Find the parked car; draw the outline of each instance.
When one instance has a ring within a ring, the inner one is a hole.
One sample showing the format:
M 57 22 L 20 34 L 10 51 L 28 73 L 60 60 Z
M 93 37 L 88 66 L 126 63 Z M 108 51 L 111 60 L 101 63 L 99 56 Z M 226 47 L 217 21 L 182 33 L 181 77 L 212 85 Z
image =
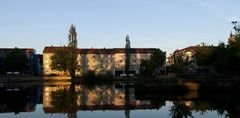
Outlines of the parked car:
M 12 74 L 17 75 L 21 74 L 19 73 L 21 72 L 15 72 Z
M 12 72 L 6 72 L 7 75 L 12 75 L 14 73 Z
M 128 75 L 124 74 L 120 74 L 121 77 L 126 77 Z

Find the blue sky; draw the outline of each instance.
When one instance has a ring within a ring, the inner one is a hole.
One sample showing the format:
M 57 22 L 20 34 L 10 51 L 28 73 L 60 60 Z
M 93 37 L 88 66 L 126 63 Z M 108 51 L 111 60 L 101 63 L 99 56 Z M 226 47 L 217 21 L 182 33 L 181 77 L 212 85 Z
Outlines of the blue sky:
M 100 48 L 107 47 L 105 48 L 124 47 L 125 45 L 125 38 L 126 34 L 130 35 L 131 47 L 159 48 L 168 53 L 172 53 L 176 49 L 180 49 L 188 46 L 200 44 L 202 42 L 215 45 L 220 41 L 226 42 L 230 32 L 232 29 L 231 20 L 240 20 L 240 8 L 239 10 L 240 0 L 0 0 L 0 48 L 11 47 L 26 47 L 35 48 L 38 53 L 42 53 L 44 46 L 57 45 L 66 45 L 68 32 L 70 25 L 75 23 L 78 35 L 78 47 L 83 48 Z

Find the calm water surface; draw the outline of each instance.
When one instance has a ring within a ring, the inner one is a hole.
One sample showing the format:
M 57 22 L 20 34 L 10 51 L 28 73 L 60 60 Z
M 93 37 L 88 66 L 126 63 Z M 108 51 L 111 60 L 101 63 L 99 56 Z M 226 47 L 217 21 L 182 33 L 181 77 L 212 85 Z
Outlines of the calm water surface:
M 127 83 L 116 83 L 104 85 L 72 85 L 69 83 L 46 83 L 42 85 L 29 85 L 25 84 L 21 85 L 11 85 L 9 84 L 0 86 L 0 117 L 4 118 L 75 118 L 79 117 L 86 118 L 94 118 L 98 117 L 103 118 L 173 118 L 189 117 L 204 118 L 220 118 L 231 117 L 236 118 L 240 117 L 240 98 L 238 94 L 222 93 L 213 93 L 209 94 L 194 92 L 195 91 L 184 93 L 172 93 L 161 91 L 157 88 L 146 89 L 144 86 L 139 86 L 135 84 Z

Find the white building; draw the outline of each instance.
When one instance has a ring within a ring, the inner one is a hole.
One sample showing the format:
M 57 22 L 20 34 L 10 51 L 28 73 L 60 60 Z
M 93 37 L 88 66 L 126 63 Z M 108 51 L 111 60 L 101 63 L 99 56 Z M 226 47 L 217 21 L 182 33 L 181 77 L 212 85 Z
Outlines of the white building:
M 81 48 L 77 50 L 79 54 L 77 59 L 78 61 L 78 65 L 79 69 L 76 73 L 77 75 L 81 75 L 86 73 L 89 69 L 93 71 L 97 74 L 105 74 L 109 72 L 116 76 L 119 76 L 124 74 L 125 62 L 125 48 L 120 48 L 104 49 L 106 48 L 98 49 L 94 49 L 92 48 L 86 49 Z M 129 70 L 131 74 L 138 74 L 139 72 L 141 60 L 148 60 L 151 58 L 152 52 L 157 49 L 155 48 L 131 48 L 130 66 L 130 70 Z M 62 49 L 66 51 L 67 47 L 56 47 L 48 46 L 50 47 L 45 47 L 43 51 L 43 70 L 44 75 L 49 75 L 53 74 L 60 75 L 64 75 L 68 74 L 60 71 L 52 70 L 50 66 L 51 64 L 51 56 L 53 56 L 55 50 Z

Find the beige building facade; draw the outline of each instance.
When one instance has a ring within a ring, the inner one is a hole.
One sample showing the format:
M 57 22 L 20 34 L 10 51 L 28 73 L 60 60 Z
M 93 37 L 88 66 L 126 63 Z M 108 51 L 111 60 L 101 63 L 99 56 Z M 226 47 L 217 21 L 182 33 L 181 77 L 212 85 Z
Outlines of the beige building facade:
M 196 46 L 191 46 L 178 50 L 177 48 L 177 50 L 173 52 L 173 54 L 170 54 L 167 59 L 168 59 L 168 65 L 173 65 L 174 63 L 174 54 L 176 57 L 179 56 L 180 56 L 184 59 L 182 60 L 187 60 L 188 62 L 192 61 L 196 61 L 195 60 L 194 56 L 196 52 L 195 49 L 198 47 Z
M 97 74 L 103 74 L 110 73 L 114 75 L 115 76 L 124 76 L 125 70 L 124 71 L 125 65 L 125 49 L 123 48 L 114 48 L 108 49 L 104 48 L 100 49 L 93 48 L 85 49 L 81 48 L 77 50 L 78 52 L 78 59 L 77 57 L 78 65 L 79 69 L 78 69 L 76 74 L 80 76 L 86 73 L 90 70 L 95 72 Z M 139 73 L 140 66 L 141 62 L 141 60 L 148 60 L 150 59 L 153 52 L 157 48 L 131 48 L 130 65 L 130 71 L 131 75 L 134 75 Z M 44 75 L 52 75 L 52 74 L 61 76 L 63 75 L 67 75 L 67 73 L 54 70 L 51 69 L 51 56 L 55 55 L 54 54 L 54 51 L 60 49 L 66 50 L 68 48 L 66 47 L 58 47 L 48 46 L 50 47 L 45 47 L 43 51 L 43 71 Z

